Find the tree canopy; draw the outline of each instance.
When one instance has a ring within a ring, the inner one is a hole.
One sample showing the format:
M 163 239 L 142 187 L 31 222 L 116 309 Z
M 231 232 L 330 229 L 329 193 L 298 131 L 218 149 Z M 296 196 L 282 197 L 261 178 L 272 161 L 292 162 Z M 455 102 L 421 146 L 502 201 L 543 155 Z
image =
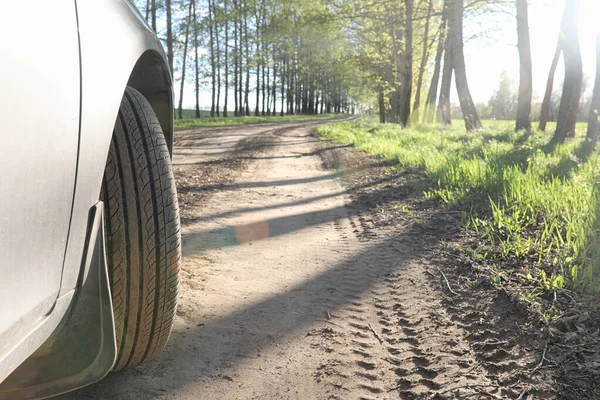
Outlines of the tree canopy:
M 576 119 L 588 119 L 595 130 L 593 116 L 582 118 L 579 106 L 582 90 L 581 57 L 578 41 L 579 0 L 566 3 L 555 56 L 550 69 L 546 94 L 540 106 L 533 104 L 531 54 L 529 38 L 528 5 L 526 0 L 370 0 L 138 0 L 137 5 L 164 42 L 175 79 L 179 81 L 178 96 L 181 110 L 186 81 L 194 84 L 197 116 L 200 116 L 199 92 L 207 87 L 211 94 L 211 115 L 272 115 L 375 111 L 383 123 L 409 124 L 435 122 L 452 123 L 451 86 L 455 84 L 466 130 L 480 129 L 479 113 L 499 119 L 517 119 L 516 129 L 529 130 L 541 107 L 540 129 L 544 130 L 547 119 L 555 114 L 559 121 L 555 139 L 560 142 L 571 136 Z M 518 35 L 518 48 L 520 59 L 520 78 L 517 91 L 508 76 L 502 76 L 499 87 L 486 106 L 475 107 L 468 85 L 469 67 L 463 52 L 464 28 L 475 17 L 481 18 L 499 12 L 515 15 L 514 28 Z M 565 56 L 566 84 L 558 98 L 560 106 L 555 106 L 554 74 L 561 55 Z

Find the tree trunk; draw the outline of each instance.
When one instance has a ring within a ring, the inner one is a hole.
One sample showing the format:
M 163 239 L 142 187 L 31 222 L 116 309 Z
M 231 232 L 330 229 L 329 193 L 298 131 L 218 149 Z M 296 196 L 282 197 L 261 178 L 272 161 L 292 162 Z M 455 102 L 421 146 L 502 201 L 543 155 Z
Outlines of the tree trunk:
M 383 89 L 383 87 L 380 87 L 379 90 L 378 100 L 379 112 L 379 119 L 382 124 L 386 123 L 386 114 L 385 101 L 385 97 Z
M 295 73 L 295 78 L 294 76 L 295 82 L 294 84 L 295 90 L 294 94 L 295 98 L 295 114 L 302 114 L 303 87 L 303 83 L 301 80 L 301 73 L 300 69 L 298 65 L 298 60 L 296 60 Z
M 244 25 L 244 36 L 246 67 L 246 77 L 245 84 L 244 101 L 244 105 L 245 115 L 248 116 L 250 115 L 249 103 L 250 79 L 250 67 L 249 56 L 250 50 L 248 30 L 248 24 L 247 22 L 248 18 L 247 7 L 247 3 L 248 2 L 244 1 L 243 7 Z
M 309 116 L 314 114 L 315 102 L 315 94 L 314 83 L 311 78 L 311 80 L 308 98 L 308 112 Z
M 528 134 L 531 130 L 531 105 L 533 92 L 531 48 L 530 43 L 528 17 L 528 7 L 527 0 L 516 0 L 517 17 L 518 47 L 520 62 L 520 78 L 518 100 L 516 124 L 515 130 L 525 130 Z
M 433 0 L 429 0 L 428 8 L 428 12 L 426 18 L 424 30 L 423 43 L 423 50 L 420 64 L 419 69 L 416 91 L 415 100 L 413 108 L 413 119 L 418 122 L 420 119 L 420 104 L 423 81 L 424 74 L 426 69 L 429 56 L 429 51 L 431 46 L 428 44 L 429 38 L 429 30 L 431 15 L 433 11 Z
M 262 84 L 261 88 L 262 94 L 262 100 L 261 115 L 265 117 L 266 111 L 266 95 L 267 91 L 266 74 L 266 61 L 264 57 L 264 53 L 265 49 L 264 44 L 264 40 L 263 42 L 263 53 L 261 57 L 262 59 Z
M 198 25 L 196 5 L 195 0 L 192 0 L 193 5 L 193 9 L 194 37 L 194 46 L 195 78 L 195 115 L 197 119 L 201 117 L 199 102 L 199 94 L 200 90 L 199 79 L 199 57 L 198 50 L 199 46 L 198 39 Z M 213 83 L 212 88 L 213 91 L 212 96 L 214 106 L 215 90 L 215 82 L 213 78 Z M 214 64 L 213 66 L 213 77 L 214 79 Z
M 446 21 L 444 17 L 441 22 L 438 40 L 438 47 L 436 52 L 436 56 L 433 75 L 431 81 L 427 98 L 426 113 L 424 120 L 424 122 L 431 123 L 435 120 L 436 112 L 436 103 L 441 67 L 441 62 L 444 51 L 444 45 L 446 38 Z
M 224 58 L 225 66 L 225 84 L 224 103 L 223 114 L 224 118 L 228 118 L 228 104 L 229 82 L 229 17 L 228 13 L 227 4 L 228 0 L 224 0 L 224 8 L 225 30 L 225 41 L 224 45 L 225 49 L 225 60 Z
M 549 117 L 551 96 L 552 96 L 553 86 L 555 75 L 558 64 L 562 50 L 563 43 L 562 32 L 558 38 L 555 52 L 548 77 L 547 82 L 546 89 L 544 97 L 541 108 L 540 121 L 539 120 L 538 130 L 545 131 L 547 123 Z
M 266 115 L 269 116 L 271 115 L 271 108 L 270 110 L 271 104 L 271 85 L 270 78 L 271 68 L 267 66 L 266 72 L 267 76 L 267 81 L 266 85 L 267 89 L 267 104 Z M 268 55 L 266 59 L 268 60 Z
M 325 96 L 325 92 L 322 92 L 322 96 L 320 106 L 320 114 L 323 115 L 324 113 Z
M 448 22 L 448 34 L 445 43 L 443 69 L 440 93 L 438 105 L 438 112 L 441 124 L 450 125 L 451 123 L 451 113 L 450 96 L 452 81 L 454 56 L 453 55 L 453 40 L 452 35 L 454 34 L 450 22 L 450 18 L 447 17 L 451 12 L 451 0 L 446 0 L 444 4 L 444 13 Z
M 272 102 L 273 106 L 272 115 L 275 116 L 276 114 L 276 103 L 277 87 L 276 83 L 277 77 L 277 65 L 275 59 L 275 50 L 273 47 L 273 75 L 272 96 Z
M 570 0 L 566 6 L 561 29 L 564 40 L 563 50 L 565 69 L 565 77 L 557 121 L 557 127 L 554 136 L 553 141 L 558 142 L 564 142 L 568 137 L 574 137 L 582 88 L 583 71 L 579 40 L 579 28 L 580 0 Z
M 186 66 L 188 45 L 190 28 L 192 12 L 193 1 L 190 1 L 189 6 L 188 15 L 186 23 L 186 31 L 185 35 L 183 56 L 182 63 L 182 70 L 180 90 L 179 98 L 178 111 L 178 118 L 181 119 L 183 118 L 182 112 L 182 108 L 184 88 L 185 80 Z
M 406 61 L 402 60 L 403 50 L 400 46 L 404 41 L 402 37 L 402 33 L 397 32 L 400 22 L 405 19 L 397 14 L 400 10 L 399 7 L 389 14 L 388 22 L 388 28 L 392 44 L 392 64 L 388 72 L 386 81 L 389 82 L 391 89 L 389 97 L 389 106 L 386 110 L 386 121 L 390 123 L 397 124 L 401 124 L 401 110 L 402 106 L 400 100 L 403 93 L 403 81 L 399 78 L 404 72 L 402 67 L 406 66 Z M 335 102 L 339 102 L 339 97 L 337 97 Z M 336 112 L 338 112 L 336 104 Z
M 215 105 L 216 109 L 215 112 L 217 117 L 221 116 L 220 115 L 220 108 L 221 86 L 221 57 L 220 38 L 219 25 L 216 12 L 217 10 L 216 5 L 213 0 L 213 5 L 215 5 L 214 11 L 215 29 L 215 41 L 216 49 L 217 87 L 216 103 Z
M 214 38 L 214 34 L 213 30 L 214 26 L 214 6 L 212 0 L 208 0 L 208 11 L 209 33 L 209 46 L 211 69 L 211 106 L 210 115 L 212 119 L 215 115 L 216 91 L 216 64 L 215 59 Z M 197 117 L 199 117 L 199 108 L 197 111 Z M 196 44 L 196 50 L 197 48 L 197 42 Z
M 292 55 L 291 60 L 289 56 L 287 60 L 288 79 L 287 102 L 287 114 L 290 115 L 294 113 L 294 61 Z
M 233 14 L 234 36 L 234 44 L 233 48 L 234 66 L 234 89 L 233 93 L 234 95 L 234 116 L 236 117 L 240 115 L 239 110 L 240 105 L 238 102 L 238 66 L 239 58 L 238 35 L 238 21 L 237 23 L 238 15 L 238 0 L 233 0 Z
M 151 0 L 151 25 L 154 32 L 156 32 L 156 17 L 157 13 L 156 0 Z
M 409 125 L 410 119 L 412 94 L 413 78 L 413 18 L 414 0 L 405 0 L 405 38 L 405 72 L 404 74 L 402 95 L 400 103 L 400 124 L 405 127 Z
M 256 103 L 255 112 L 255 117 L 260 115 L 259 103 L 260 99 L 260 82 L 261 60 L 260 55 L 261 45 L 262 39 L 261 41 L 262 30 L 261 32 L 262 20 L 262 4 L 265 4 L 261 2 L 261 7 L 257 9 L 256 24 L 256 48 L 255 52 L 256 66 L 256 94 L 255 105 Z
M 171 0 L 165 0 L 166 11 L 167 37 L 166 35 L 167 49 L 167 57 L 171 75 L 173 75 L 174 58 L 173 49 L 173 42 L 172 23 Z
M 308 100 L 309 94 L 309 90 L 307 80 L 307 78 L 305 74 L 303 74 L 302 85 L 302 114 L 307 116 L 308 112 L 308 108 L 309 98 Z
M 243 41 L 242 8 L 242 1 L 238 0 L 238 10 L 236 14 L 237 27 L 238 37 L 237 53 L 238 61 L 238 86 L 235 93 L 237 94 L 238 98 L 238 116 L 244 116 L 243 95 Z
M 463 26 L 464 0 L 454 0 L 454 8 L 451 23 L 450 36 L 453 40 L 452 50 L 455 73 L 455 82 L 457 89 L 460 105 L 462 111 L 466 129 L 469 131 L 483 128 L 478 117 L 475 105 L 472 99 L 468 85 L 463 47 Z
M 285 55 L 282 55 L 281 70 L 280 74 L 281 76 L 281 85 L 280 89 L 281 93 L 280 92 L 281 97 L 280 102 L 281 108 L 280 112 L 280 116 L 284 116 L 285 114 L 285 79 L 287 71 L 285 69 Z
M 597 34 L 596 41 L 596 74 L 595 83 L 588 122 L 587 133 L 587 139 L 595 145 L 598 140 L 598 133 L 600 106 L 600 33 Z

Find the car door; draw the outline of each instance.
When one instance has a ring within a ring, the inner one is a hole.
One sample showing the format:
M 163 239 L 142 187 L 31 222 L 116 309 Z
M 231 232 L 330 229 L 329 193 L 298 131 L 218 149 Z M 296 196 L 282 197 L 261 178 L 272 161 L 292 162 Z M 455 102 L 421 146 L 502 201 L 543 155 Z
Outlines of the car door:
M 58 296 L 72 207 L 78 148 L 80 97 L 80 69 L 77 18 L 74 0 L 0 1 L 0 150 L 0 358 L 42 320 L 51 310 Z

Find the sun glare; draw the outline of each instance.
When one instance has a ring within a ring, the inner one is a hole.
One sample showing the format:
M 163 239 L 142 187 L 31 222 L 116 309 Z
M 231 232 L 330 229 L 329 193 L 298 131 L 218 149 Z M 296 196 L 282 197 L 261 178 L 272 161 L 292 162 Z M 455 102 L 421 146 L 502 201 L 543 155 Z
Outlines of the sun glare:
M 498 86 L 502 73 L 507 72 L 516 87 L 519 77 L 516 26 L 513 18 L 498 16 L 498 29 L 487 35 L 467 41 L 465 47 L 466 61 L 472 94 L 476 102 L 487 102 Z M 543 97 L 549 67 L 555 52 L 561 20 L 564 9 L 564 3 L 559 1 L 540 1 L 532 0 L 530 4 L 529 16 L 533 66 L 534 97 Z M 595 60 L 596 36 L 600 30 L 600 0 L 582 0 L 580 26 L 580 40 L 583 64 L 586 95 L 590 96 L 594 81 L 596 64 Z M 561 60 L 556 75 L 556 87 L 561 87 L 564 73 L 563 65 Z M 465 33 L 477 26 L 473 28 L 465 27 Z M 458 100 L 455 93 L 453 101 Z

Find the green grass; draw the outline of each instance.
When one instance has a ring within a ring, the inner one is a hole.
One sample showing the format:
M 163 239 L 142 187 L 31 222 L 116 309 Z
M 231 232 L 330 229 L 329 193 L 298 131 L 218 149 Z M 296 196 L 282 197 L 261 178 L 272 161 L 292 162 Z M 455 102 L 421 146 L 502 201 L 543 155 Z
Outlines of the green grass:
M 222 126 L 235 125 L 252 124 L 270 122 L 296 122 L 331 119 L 342 116 L 338 114 L 308 115 L 287 115 L 282 117 L 280 116 L 258 116 L 229 117 L 225 118 L 221 117 L 210 118 L 208 113 L 204 118 L 204 114 L 202 114 L 200 119 L 187 118 L 175 120 L 174 124 L 176 129 L 200 127 L 213 126 Z M 196 114 L 191 113 L 192 116 Z M 184 118 L 186 115 L 184 112 Z
M 546 132 L 536 132 L 529 136 L 522 132 L 514 133 L 512 121 L 485 121 L 483 131 L 466 133 L 462 121 L 455 121 L 451 127 L 436 125 L 418 125 L 404 130 L 397 126 L 377 124 L 373 119 L 367 118 L 360 121 L 336 123 L 320 127 L 318 131 L 324 138 L 345 144 L 352 144 L 357 148 L 413 168 L 421 169 L 432 184 L 424 196 L 441 200 L 445 206 L 462 210 L 464 226 L 475 231 L 481 240 L 489 244 L 491 251 L 479 256 L 493 264 L 494 260 L 513 261 L 516 272 L 539 284 L 542 289 L 549 291 L 562 288 L 563 284 L 573 288 L 594 287 L 600 267 L 600 161 L 598 151 L 588 151 L 585 140 L 585 124 L 578 125 L 576 137 L 563 145 L 553 146 L 549 143 L 555 126 L 550 124 Z

